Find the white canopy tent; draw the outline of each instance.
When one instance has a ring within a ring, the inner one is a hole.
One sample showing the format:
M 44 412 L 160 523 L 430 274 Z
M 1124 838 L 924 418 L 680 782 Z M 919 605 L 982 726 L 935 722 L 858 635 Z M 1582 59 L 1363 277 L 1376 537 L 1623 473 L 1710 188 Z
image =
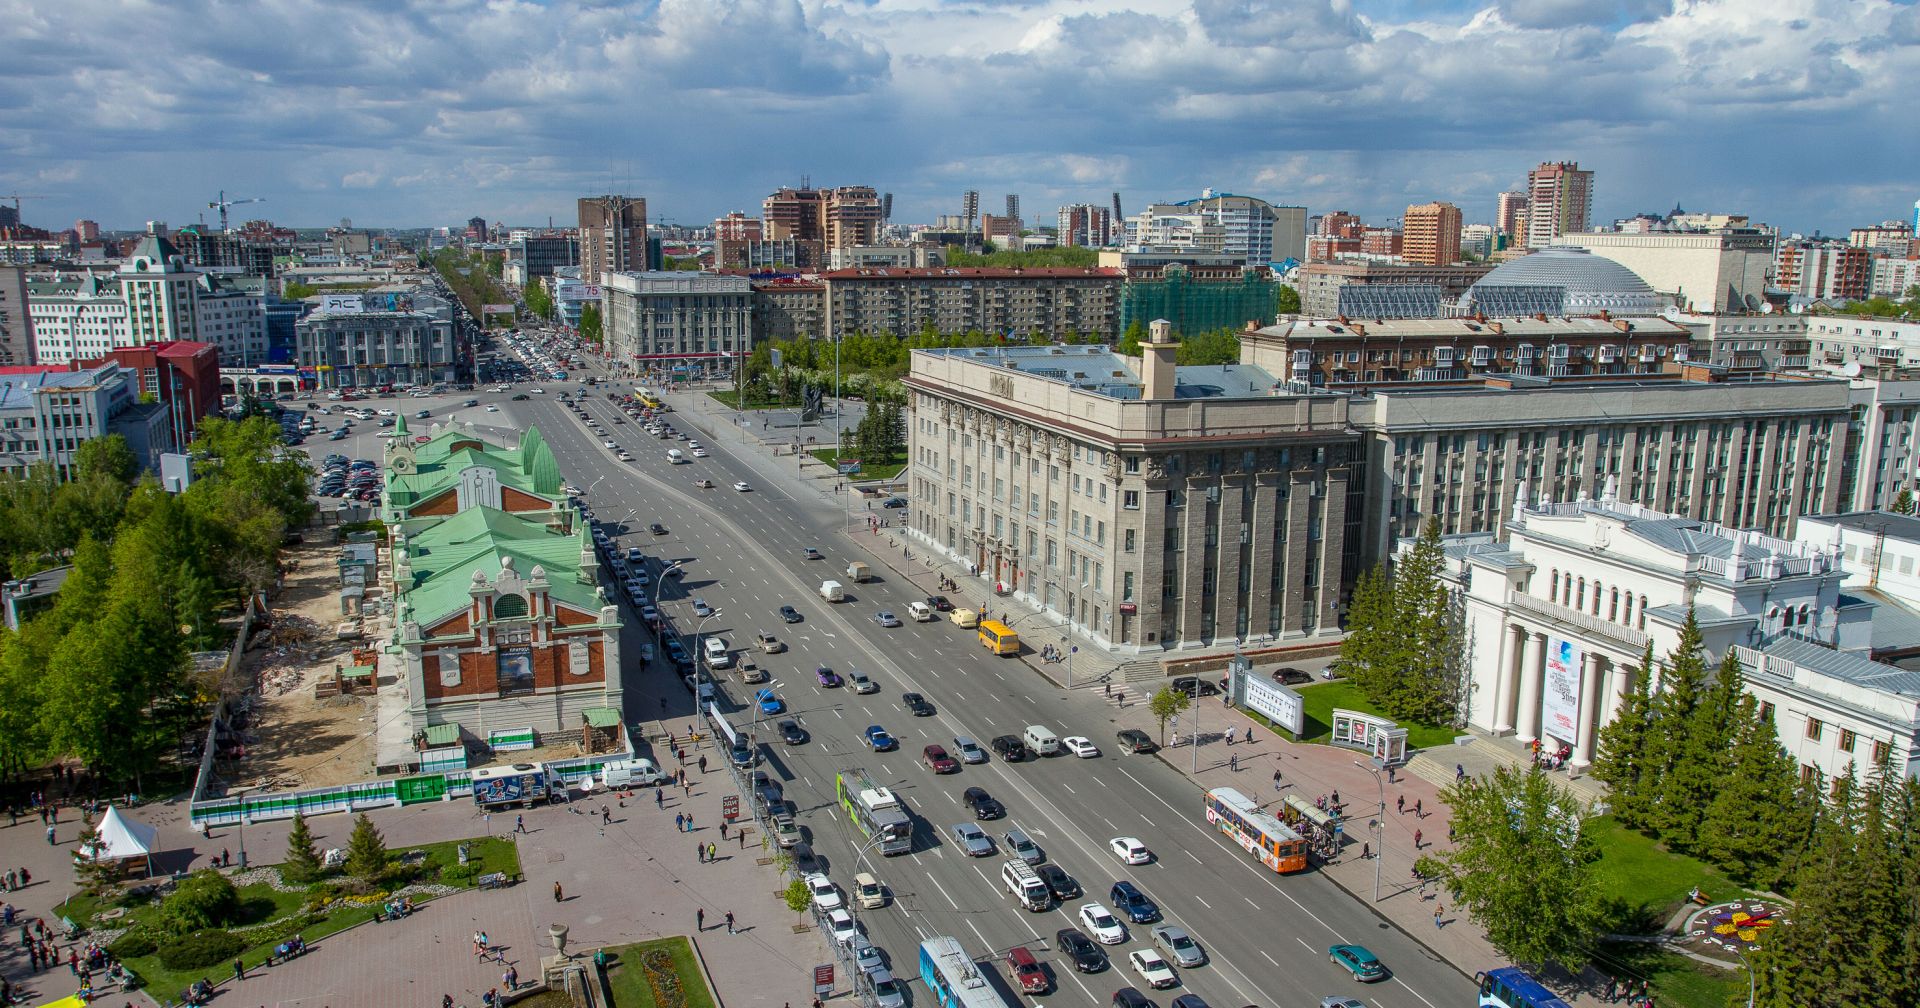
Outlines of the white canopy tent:
M 149 876 L 152 872 L 151 857 L 157 835 L 155 827 L 125 818 L 117 806 L 109 806 L 97 828 L 101 839 L 99 845 L 76 850 L 76 858 L 100 861 L 123 861 L 138 858 L 145 862 Z

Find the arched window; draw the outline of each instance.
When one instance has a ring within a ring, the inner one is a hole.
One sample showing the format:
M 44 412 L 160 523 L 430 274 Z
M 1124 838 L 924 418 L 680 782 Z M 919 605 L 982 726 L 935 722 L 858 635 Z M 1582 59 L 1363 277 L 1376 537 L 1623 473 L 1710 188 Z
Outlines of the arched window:
M 1799 625 L 1803 626 L 1809 626 L 1811 618 L 1811 607 L 1807 604 L 1801 604 L 1799 611 Z
M 1594 589 L 1592 597 L 1592 614 L 1597 617 L 1600 613 L 1603 593 L 1601 583 L 1596 581 L 1594 585 Z
M 1586 579 L 1583 577 L 1578 579 L 1575 597 L 1575 602 L 1573 608 L 1579 609 L 1585 607 L 1586 601 Z
M 1609 621 L 1618 621 L 1619 615 L 1620 593 L 1617 587 L 1610 590 L 1609 597 L 1608 617 Z
M 503 594 L 496 599 L 493 616 L 495 620 L 522 619 L 527 618 L 529 614 L 529 607 L 527 599 L 523 596 L 516 594 Z
M 1560 591 L 1560 572 L 1556 569 L 1551 570 L 1550 593 L 1550 599 L 1558 599 Z
M 1639 598 L 1639 608 L 1637 622 L 1637 628 L 1641 630 L 1646 630 L 1646 613 L 1648 602 L 1646 595 L 1642 594 Z
M 1622 624 L 1632 624 L 1634 605 L 1634 598 L 1632 592 L 1627 592 L 1624 598 L 1624 607 L 1621 619 Z

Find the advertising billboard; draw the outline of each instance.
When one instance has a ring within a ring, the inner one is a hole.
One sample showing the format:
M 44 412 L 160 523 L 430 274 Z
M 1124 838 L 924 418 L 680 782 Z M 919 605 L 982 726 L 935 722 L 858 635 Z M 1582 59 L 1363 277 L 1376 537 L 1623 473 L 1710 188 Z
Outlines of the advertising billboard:
M 358 313 L 363 311 L 363 299 L 361 295 L 328 294 L 321 297 L 320 311 L 328 313 Z
M 1580 670 L 1583 656 L 1578 644 L 1561 638 L 1549 638 L 1542 695 L 1542 724 L 1544 732 L 1570 744 L 1577 740 Z
M 559 287 L 555 295 L 556 300 L 575 302 L 600 301 L 601 297 L 601 287 L 597 285 L 572 284 Z
M 1304 708 L 1302 698 L 1294 689 L 1246 674 L 1244 678 L 1245 706 L 1296 735 L 1302 734 L 1304 730 Z

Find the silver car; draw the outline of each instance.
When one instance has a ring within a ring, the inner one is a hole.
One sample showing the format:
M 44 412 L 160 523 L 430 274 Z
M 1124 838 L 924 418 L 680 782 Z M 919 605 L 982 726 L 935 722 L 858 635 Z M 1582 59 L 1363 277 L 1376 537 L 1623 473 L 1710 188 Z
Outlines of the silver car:
M 1041 850 L 1028 835 L 1018 828 L 1007 830 L 1003 837 L 1005 844 L 1011 853 L 1030 865 L 1037 865 L 1045 861 L 1045 857 Z
M 1206 962 L 1206 955 L 1196 941 L 1182 928 L 1170 925 L 1162 925 L 1151 929 L 1154 944 L 1181 967 L 1192 967 L 1201 965 Z
M 949 831 L 968 856 L 979 857 L 988 856 L 994 853 L 994 844 L 991 838 L 975 824 L 970 822 L 953 825 Z

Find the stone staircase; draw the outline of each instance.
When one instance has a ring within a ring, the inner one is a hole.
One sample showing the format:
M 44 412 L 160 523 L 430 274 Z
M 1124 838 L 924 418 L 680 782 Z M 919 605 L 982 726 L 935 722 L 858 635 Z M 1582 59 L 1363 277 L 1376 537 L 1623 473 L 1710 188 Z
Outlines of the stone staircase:
M 1454 745 L 1420 750 L 1406 763 L 1405 771 L 1442 787 L 1450 786 L 1455 780 L 1458 766 L 1470 776 L 1485 776 L 1501 765 L 1525 768 L 1531 765 L 1519 743 L 1509 738 L 1500 738 L 1473 732 L 1458 736 Z M 1603 783 L 1589 776 L 1571 777 L 1564 773 L 1554 773 L 1557 781 L 1565 786 L 1579 799 L 1593 806 L 1596 814 L 1605 810 L 1610 793 Z

